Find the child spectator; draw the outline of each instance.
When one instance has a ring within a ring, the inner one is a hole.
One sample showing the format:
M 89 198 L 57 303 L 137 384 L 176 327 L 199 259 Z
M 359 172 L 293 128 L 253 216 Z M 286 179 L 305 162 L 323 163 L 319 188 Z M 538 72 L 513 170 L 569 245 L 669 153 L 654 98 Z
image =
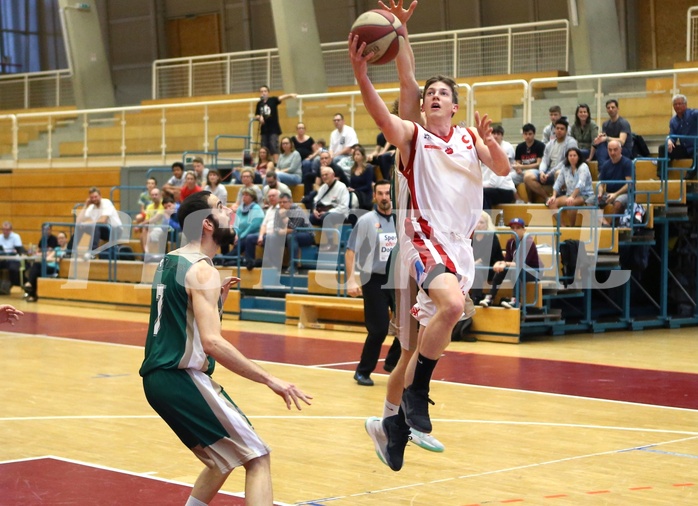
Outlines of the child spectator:
M 509 268 L 516 268 L 516 255 L 519 247 L 524 246 L 526 254 L 525 265 L 530 268 L 535 269 L 540 269 L 540 262 L 536 245 L 532 237 L 528 236 L 524 243 L 525 225 L 524 219 L 519 218 L 514 218 L 509 223 L 510 228 L 516 233 L 517 237 L 513 237 L 507 242 L 504 260 L 496 262 L 493 266 L 495 274 L 492 280 L 492 287 L 490 293 L 480 303 L 480 305 L 486 307 L 490 305 L 496 296 L 500 285 L 504 280 Z M 518 304 L 515 296 L 510 299 L 502 299 L 500 303 L 502 307 L 509 309 L 516 308 Z M 523 281 L 531 281 L 535 278 L 524 268 L 520 270 L 524 273 Z

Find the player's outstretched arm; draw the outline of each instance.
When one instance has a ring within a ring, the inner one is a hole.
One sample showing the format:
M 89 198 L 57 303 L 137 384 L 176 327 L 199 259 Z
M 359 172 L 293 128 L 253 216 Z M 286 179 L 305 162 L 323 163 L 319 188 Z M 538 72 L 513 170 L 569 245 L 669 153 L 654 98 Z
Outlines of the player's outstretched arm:
M 217 270 L 205 262 L 199 262 L 190 269 L 186 278 L 187 290 L 192 299 L 195 320 L 198 327 L 204 352 L 214 358 L 224 367 L 249 380 L 264 384 L 284 399 L 289 410 L 294 403 L 297 409 L 301 409 L 301 401 L 309 405 L 312 396 L 305 393 L 297 387 L 274 376 L 257 364 L 246 357 L 236 348 L 222 337 L 220 319 L 218 311 L 218 301 L 221 294 L 221 286 L 220 277 Z
M 398 54 L 396 60 L 396 64 L 400 86 L 399 105 L 399 114 L 401 118 L 421 124 L 424 124 L 420 106 L 421 102 L 421 93 L 419 84 L 416 79 L 416 68 L 414 55 L 408 36 L 406 36 Z M 404 9 L 403 4 L 403 0 L 390 0 L 390 6 L 379 0 L 379 5 L 384 9 L 390 12 L 398 18 L 404 27 L 407 35 L 407 22 L 412 16 L 418 4 L 417 0 L 413 0 L 408 9 Z
M 475 113 L 475 125 L 477 129 L 478 137 L 476 144 L 477 153 L 482 162 L 486 165 L 499 176 L 505 176 L 509 174 L 510 170 L 509 160 L 506 154 L 492 134 L 491 120 L 486 113 L 482 118 L 477 110 Z
M 409 153 L 409 143 L 411 139 L 414 127 L 412 123 L 404 121 L 391 114 L 382 98 L 378 94 L 370 80 L 367 71 L 368 61 L 373 53 L 362 54 L 366 47 L 365 43 L 359 44 L 359 36 L 349 33 L 349 53 L 355 77 L 361 93 L 364 105 L 378 127 L 383 133 L 389 142 L 405 153 Z

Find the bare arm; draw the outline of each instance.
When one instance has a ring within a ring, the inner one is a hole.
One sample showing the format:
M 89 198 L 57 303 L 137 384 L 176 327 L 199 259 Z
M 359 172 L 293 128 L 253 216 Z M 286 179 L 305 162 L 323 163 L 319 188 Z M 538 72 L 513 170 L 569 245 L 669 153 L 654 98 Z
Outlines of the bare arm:
M 396 59 L 396 63 L 400 85 L 399 106 L 399 114 L 401 118 L 424 125 L 421 110 L 421 94 L 420 87 L 416 79 L 416 69 L 414 56 L 408 36 L 406 36 Z M 390 7 L 381 1 L 378 2 L 382 8 L 389 11 L 399 19 L 407 32 L 407 23 L 416 9 L 418 3 L 417 0 L 413 0 L 406 11 L 403 7 L 403 0 L 390 0 Z
M 257 364 L 246 357 L 230 343 L 222 337 L 220 320 L 218 312 L 218 301 L 221 294 L 221 281 L 217 270 L 205 262 L 197 262 L 186 275 L 187 290 L 191 297 L 196 321 L 201 337 L 202 344 L 205 352 L 216 359 L 221 365 L 245 378 L 265 385 L 284 399 L 288 408 L 294 403 L 297 408 L 301 409 L 300 401 L 310 404 L 311 396 L 306 394 L 294 385 L 281 380 L 272 375 Z M 231 281 L 228 281 L 228 288 Z
M 384 134 L 387 141 L 394 145 L 400 150 L 407 161 L 411 157 L 410 143 L 414 129 L 413 123 L 401 119 L 391 114 L 386 105 L 373 86 L 367 74 L 367 62 L 372 53 L 362 54 L 365 49 L 364 42 L 359 47 L 358 37 L 350 33 L 349 38 L 349 52 L 355 77 L 361 92 L 364 105 L 378 127 Z
M 297 96 L 297 94 L 295 93 L 290 93 L 288 94 L 280 95 L 279 100 L 281 102 L 289 98 L 294 98 L 294 100 Z
M 355 252 L 352 250 L 347 248 L 345 252 L 346 279 L 347 281 L 347 290 L 348 294 L 352 297 L 356 297 L 361 295 L 361 289 L 355 281 L 354 272 Z

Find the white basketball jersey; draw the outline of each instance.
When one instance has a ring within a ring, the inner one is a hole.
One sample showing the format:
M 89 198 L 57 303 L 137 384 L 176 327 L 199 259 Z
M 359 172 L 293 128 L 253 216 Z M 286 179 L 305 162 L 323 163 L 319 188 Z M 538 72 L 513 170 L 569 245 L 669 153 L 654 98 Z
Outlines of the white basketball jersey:
M 410 200 L 407 211 L 406 232 L 428 269 L 431 262 L 442 263 L 456 272 L 469 273 L 470 262 L 462 258 L 463 245 L 470 249 L 470 239 L 482 211 L 482 174 L 475 144 L 475 138 L 467 128 L 452 127 L 448 136 L 443 138 L 426 130 L 416 123 L 411 145 L 412 157 L 406 164 L 404 158 L 400 158 L 398 168 L 409 190 Z

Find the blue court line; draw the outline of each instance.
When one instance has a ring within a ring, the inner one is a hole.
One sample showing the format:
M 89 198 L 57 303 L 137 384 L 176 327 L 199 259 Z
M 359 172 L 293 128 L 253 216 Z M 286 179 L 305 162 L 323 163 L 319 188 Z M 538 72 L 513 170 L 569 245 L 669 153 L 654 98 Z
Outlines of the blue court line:
M 638 448 L 637 450 L 646 452 L 653 453 L 668 455 L 680 457 L 684 457 L 689 458 L 698 459 L 698 455 L 686 454 L 674 452 L 664 451 L 646 448 Z

